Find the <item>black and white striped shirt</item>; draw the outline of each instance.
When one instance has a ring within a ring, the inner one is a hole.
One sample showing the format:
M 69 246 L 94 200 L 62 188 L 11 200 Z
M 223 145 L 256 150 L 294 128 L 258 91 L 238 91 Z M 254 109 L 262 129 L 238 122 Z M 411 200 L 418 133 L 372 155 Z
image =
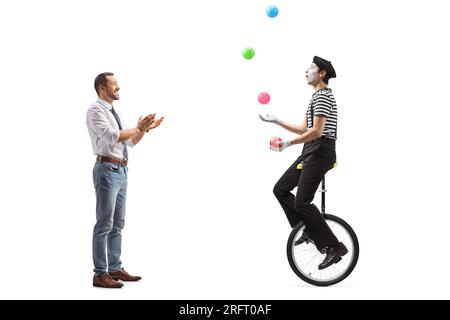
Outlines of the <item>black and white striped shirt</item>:
M 313 122 L 311 116 L 311 109 L 313 109 L 314 116 L 325 116 L 326 118 L 325 126 L 323 132 L 322 137 L 337 139 L 337 127 L 338 115 L 336 102 L 334 97 L 330 88 L 323 88 L 314 93 L 309 104 L 306 115 L 307 123 L 307 128 L 309 129 L 313 127 Z

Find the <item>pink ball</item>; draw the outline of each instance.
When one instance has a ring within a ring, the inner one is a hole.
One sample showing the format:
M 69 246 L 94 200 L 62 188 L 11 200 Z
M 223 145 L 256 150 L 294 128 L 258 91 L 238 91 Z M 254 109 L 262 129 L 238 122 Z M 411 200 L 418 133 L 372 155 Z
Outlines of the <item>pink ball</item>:
M 267 104 L 270 100 L 270 95 L 266 92 L 261 92 L 258 96 L 258 100 L 262 105 Z
M 280 137 L 272 137 L 270 140 L 270 146 L 275 149 L 279 149 L 279 145 L 275 142 L 279 141 L 283 141 L 282 140 Z

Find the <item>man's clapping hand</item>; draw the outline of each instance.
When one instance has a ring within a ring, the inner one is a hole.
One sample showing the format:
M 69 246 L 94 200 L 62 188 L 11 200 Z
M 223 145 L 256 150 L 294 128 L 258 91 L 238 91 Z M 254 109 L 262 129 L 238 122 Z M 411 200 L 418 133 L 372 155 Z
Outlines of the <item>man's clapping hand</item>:
M 146 131 L 147 132 L 148 132 L 153 129 L 154 129 L 159 126 L 164 119 L 164 117 L 162 117 L 158 119 L 154 119 L 147 128 Z
M 137 127 L 140 132 L 144 132 L 148 130 L 148 129 L 154 121 L 155 117 L 156 114 L 154 113 L 142 118 L 142 115 L 139 119 L 137 125 Z

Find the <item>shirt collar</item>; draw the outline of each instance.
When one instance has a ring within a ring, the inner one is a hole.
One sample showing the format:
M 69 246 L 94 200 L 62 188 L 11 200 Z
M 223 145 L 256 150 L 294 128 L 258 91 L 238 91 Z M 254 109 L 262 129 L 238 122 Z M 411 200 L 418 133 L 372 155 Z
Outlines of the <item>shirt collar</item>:
M 98 103 L 107 109 L 111 111 L 113 107 L 112 105 L 100 98 L 98 98 L 97 101 Z
M 322 88 L 317 91 L 312 95 L 315 96 L 324 91 L 332 91 L 332 89 L 328 87 L 323 87 L 325 88 Z

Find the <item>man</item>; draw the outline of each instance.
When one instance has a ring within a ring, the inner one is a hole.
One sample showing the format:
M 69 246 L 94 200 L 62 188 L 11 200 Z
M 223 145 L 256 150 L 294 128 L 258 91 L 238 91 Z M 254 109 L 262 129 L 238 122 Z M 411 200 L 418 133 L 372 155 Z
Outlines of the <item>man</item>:
M 120 288 L 124 285 L 117 280 L 128 281 L 138 281 L 142 277 L 129 275 L 122 267 L 121 257 L 121 232 L 124 226 L 127 187 L 128 159 L 128 147 L 133 147 L 141 141 L 145 133 L 159 126 L 165 117 L 157 119 L 153 113 L 144 118 L 140 117 L 135 128 L 127 129 L 122 118 L 118 115 L 113 106 L 113 101 L 121 99 L 119 93 L 120 88 L 113 73 L 105 72 L 96 77 L 94 84 L 98 97 L 97 101 L 91 105 L 87 112 L 87 125 L 96 159 L 93 171 L 93 178 L 96 195 L 96 222 L 93 233 L 93 250 L 94 272 L 93 285 L 97 287 L 112 288 Z
M 327 171 L 332 168 L 336 160 L 335 145 L 337 129 L 337 107 L 332 91 L 328 86 L 329 79 L 337 77 L 335 71 L 330 61 L 315 56 L 311 65 L 306 71 L 306 82 L 313 87 L 315 91 L 309 104 L 304 121 L 299 125 L 289 124 L 272 115 L 259 116 L 263 121 L 275 123 L 289 131 L 299 135 L 294 139 L 289 141 L 277 141 L 279 148 L 270 148 L 275 151 L 282 151 L 288 147 L 294 145 L 304 143 L 302 154 L 289 168 L 274 186 L 274 193 L 285 212 L 292 228 L 303 220 L 306 226 L 301 238 L 295 244 L 297 245 L 305 241 L 312 240 L 319 251 L 326 253 L 326 258 L 317 266 L 320 270 L 324 269 L 339 261 L 348 251 L 344 244 L 339 241 L 326 223 L 318 208 L 312 203 L 314 196 L 321 181 Z M 298 187 L 296 197 L 290 192 L 296 187 Z M 297 169 L 299 163 L 303 163 L 302 170 Z

